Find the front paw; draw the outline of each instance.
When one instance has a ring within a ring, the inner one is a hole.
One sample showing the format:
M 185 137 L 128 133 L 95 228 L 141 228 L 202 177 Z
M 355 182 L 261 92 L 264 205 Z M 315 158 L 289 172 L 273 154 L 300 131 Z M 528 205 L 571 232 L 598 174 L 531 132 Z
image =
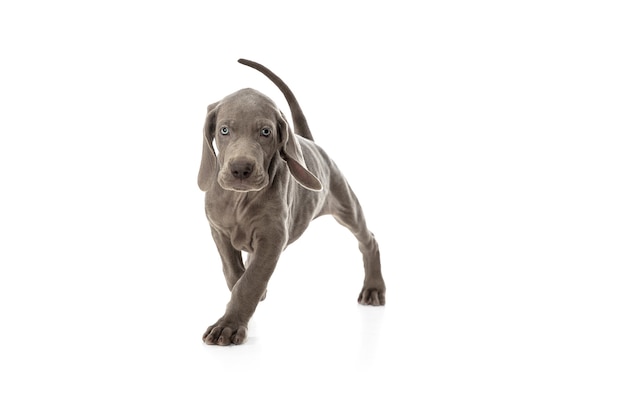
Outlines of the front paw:
M 385 305 L 385 287 L 374 287 L 364 286 L 358 298 L 358 303 L 364 305 L 381 306 Z
M 215 345 L 226 346 L 232 344 L 237 345 L 241 344 L 246 340 L 247 334 L 247 327 L 243 324 L 238 324 L 227 320 L 221 319 L 207 329 L 202 338 L 204 342 L 209 345 Z

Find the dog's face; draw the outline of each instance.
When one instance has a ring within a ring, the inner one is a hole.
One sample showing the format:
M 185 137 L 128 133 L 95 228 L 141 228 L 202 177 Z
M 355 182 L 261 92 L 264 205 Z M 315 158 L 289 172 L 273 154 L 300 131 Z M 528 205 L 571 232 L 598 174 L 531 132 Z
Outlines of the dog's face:
M 198 177 L 198 184 L 203 191 L 208 191 L 212 182 L 216 180 L 220 187 L 226 190 L 241 192 L 259 191 L 267 187 L 270 181 L 270 172 L 284 160 L 291 174 L 302 186 L 315 191 L 321 190 L 321 184 L 314 174 L 307 170 L 300 145 L 282 113 L 268 97 L 253 89 L 243 89 L 208 107 L 204 130 L 203 155 Z
M 223 189 L 241 192 L 258 191 L 266 187 L 269 182 L 269 168 L 272 160 L 277 154 L 281 144 L 281 127 L 278 118 L 281 117 L 274 104 L 270 99 L 254 91 L 243 90 L 223 99 L 215 116 L 215 131 L 214 135 L 219 168 L 218 177 L 218 183 Z

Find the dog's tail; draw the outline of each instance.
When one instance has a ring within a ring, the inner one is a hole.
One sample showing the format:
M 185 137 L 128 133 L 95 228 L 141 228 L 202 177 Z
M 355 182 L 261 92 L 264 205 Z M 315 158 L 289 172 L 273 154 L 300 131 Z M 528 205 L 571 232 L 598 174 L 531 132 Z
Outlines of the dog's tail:
M 280 89 L 287 101 L 291 111 L 294 124 L 294 129 L 295 133 L 308 139 L 313 140 L 312 134 L 309 128 L 308 123 L 298 102 L 290 88 L 274 73 L 264 66 L 256 62 L 244 59 L 239 59 L 238 62 L 242 64 L 253 68 L 264 74 L 266 76 Z

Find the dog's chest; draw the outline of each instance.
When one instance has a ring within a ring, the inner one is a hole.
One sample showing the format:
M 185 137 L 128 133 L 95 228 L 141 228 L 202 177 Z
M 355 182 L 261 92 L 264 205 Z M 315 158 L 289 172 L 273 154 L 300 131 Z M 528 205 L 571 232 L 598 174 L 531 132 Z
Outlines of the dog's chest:
M 227 200 L 223 201 L 207 201 L 207 213 L 208 219 L 212 226 L 223 235 L 227 236 L 230 240 L 233 247 L 238 250 L 249 252 L 253 252 L 254 248 L 253 242 L 254 234 L 259 232 L 267 221 L 266 216 L 262 216 L 255 204 L 243 204 L 238 201 Z

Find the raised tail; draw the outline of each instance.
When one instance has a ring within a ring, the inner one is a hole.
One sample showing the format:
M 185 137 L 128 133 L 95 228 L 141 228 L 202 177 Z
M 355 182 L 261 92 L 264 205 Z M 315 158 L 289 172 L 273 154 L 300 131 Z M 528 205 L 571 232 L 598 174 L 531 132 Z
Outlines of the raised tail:
M 264 66 L 256 62 L 244 59 L 239 59 L 238 62 L 244 65 L 254 68 L 266 76 L 280 89 L 287 101 L 292 115 L 294 126 L 294 132 L 299 135 L 308 139 L 313 140 L 312 134 L 309 128 L 308 123 L 298 102 L 290 88 L 274 73 Z

